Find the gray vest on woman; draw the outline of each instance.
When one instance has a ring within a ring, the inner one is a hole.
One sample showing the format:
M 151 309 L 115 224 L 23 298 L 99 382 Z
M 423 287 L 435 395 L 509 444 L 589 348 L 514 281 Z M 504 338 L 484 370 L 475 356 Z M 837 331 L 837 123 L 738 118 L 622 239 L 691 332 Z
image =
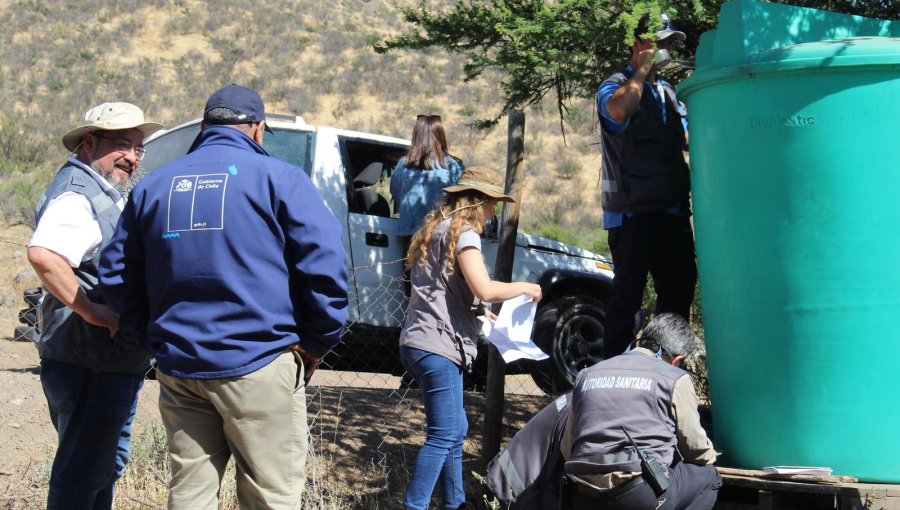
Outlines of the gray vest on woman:
M 430 245 L 425 265 L 415 264 L 410 272 L 412 289 L 404 327 L 401 333 L 400 345 L 420 349 L 446 357 L 458 365 L 465 371 L 470 371 L 477 353 L 477 338 L 482 323 L 477 318 L 484 313 L 477 300 L 463 277 L 458 262 L 453 273 L 449 274 L 447 263 L 449 259 L 449 221 L 445 221 L 435 229 Z
M 135 373 L 146 371 L 149 367 L 149 355 L 138 338 L 122 338 L 122 333 L 114 339 L 110 338 L 108 330 L 89 324 L 49 293 L 45 293 L 41 306 L 41 330 L 38 346 L 41 358 L 68 363 L 100 372 Z M 51 200 L 65 192 L 74 192 L 84 195 L 89 201 L 100 226 L 103 246 L 110 240 L 121 213 L 115 202 L 86 170 L 70 161 L 63 166 L 37 205 L 37 223 Z M 98 267 L 100 256 L 99 249 L 96 255 L 73 269 L 76 279 L 91 301 L 101 303 L 103 299 L 98 283 Z
M 566 472 L 575 475 L 605 474 L 615 472 L 641 472 L 640 461 L 621 428 L 625 427 L 644 454 L 656 456 L 664 466 L 671 466 L 677 446 L 676 425 L 671 410 L 675 384 L 686 372 L 654 357 L 640 353 L 629 353 L 609 359 L 583 370 L 576 381 L 569 419 L 573 421 L 572 453 L 565 465 Z

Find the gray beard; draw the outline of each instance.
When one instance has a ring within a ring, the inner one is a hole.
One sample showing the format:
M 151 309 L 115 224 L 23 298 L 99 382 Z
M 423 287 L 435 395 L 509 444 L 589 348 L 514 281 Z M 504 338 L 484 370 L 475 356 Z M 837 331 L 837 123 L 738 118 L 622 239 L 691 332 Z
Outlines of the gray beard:
M 117 181 L 114 176 L 114 171 L 104 171 L 100 169 L 96 163 L 91 163 L 91 168 L 105 179 L 111 186 L 124 195 L 128 193 L 133 188 L 136 183 L 134 177 L 138 172 L 139 168 L 121 182 Z

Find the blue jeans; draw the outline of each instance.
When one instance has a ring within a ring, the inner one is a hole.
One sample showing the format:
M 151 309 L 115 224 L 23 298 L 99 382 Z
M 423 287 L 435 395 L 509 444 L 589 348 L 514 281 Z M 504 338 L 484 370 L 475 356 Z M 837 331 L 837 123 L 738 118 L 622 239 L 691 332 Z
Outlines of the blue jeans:
M 121 477 L 130 458 L 131 429 L 137 406 L 138 393 L 143 384 L 144 374 L 106 373 L 95 373 L 87 368 L 43 358 L 41 362 L 41 381 L 48 404 L 52 422 L 58 433 L 59 443 L 52 467 L 47 504 L 48 510 L 67 509 L 79 509 L 108 510 L 112 508 L 114 482 Z
M 460 367 L 445 357 L 415 348 L 400 347 L 401 360 L 408 373 L 414 377 L 422 390 L 427 424 L 427 438 L 417 457 L 407 491 L 405 505 L 408 510 L 427 510 L 436 484 L 440 478 L 442 488 L 441 494 L 445 509 L 455 509 L 465 506 L 462 463 L 463 447 L 467 433 L 468 425 L 463 403 L 463 375 Z

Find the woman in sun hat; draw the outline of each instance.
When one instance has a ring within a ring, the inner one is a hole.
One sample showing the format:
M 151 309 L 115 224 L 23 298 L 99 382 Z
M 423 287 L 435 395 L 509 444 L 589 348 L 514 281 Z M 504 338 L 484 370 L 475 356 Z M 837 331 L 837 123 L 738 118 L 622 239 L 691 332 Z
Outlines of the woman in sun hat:
M 411 269 L 412 292 L 400 343 L 400 357 L 408 373 L 412 375 L 422 390 L 427 424 L 427 438 L 418 455 L 407 491 L 405 507 L 410 510 L 426 510 L 437 481 L 441 479 L 443 508 L 452 509 L 465 508 L 462 471 L 462 453 L 468 425 L 463 405 L 463 372 L 471 370 L 476 354 L 476 338 L 480 329 L 479 316 L 485 313 L 483 304 L 503 301 L 525 295 L 537 302 L 542 298 L 540 285 L 526 282 L 505 283 L 492 280 L 482 258 L 480 237 L 486 220 L 494 215 L 494 206 L 498 201 L 513 202 L 512 198 L 503 193 L 503 177 L 495 171 L 479 167 L 465 169 L 457 185 L 444 188 L 445 194 L 437 208 L 426 217 L 423 226 L 413 236 L 406 263 Z

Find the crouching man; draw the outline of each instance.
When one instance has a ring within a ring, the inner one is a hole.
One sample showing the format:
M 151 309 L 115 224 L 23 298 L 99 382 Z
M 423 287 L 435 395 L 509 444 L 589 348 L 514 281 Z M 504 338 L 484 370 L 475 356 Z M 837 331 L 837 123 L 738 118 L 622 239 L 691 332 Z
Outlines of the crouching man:
M 715 468 L 716 452 L 700 424 L 696 394 L 690 377 L 679 365 L 700 347 L 700 342 L 685 319 L 676 314 L 665 313 L 651 321 L 628 351 L 584 370 L 578 375 L 572 395 L 570 415 L 561 442 L 561 452 L 565 460 L 566 486 L 563 490 L 563 508 L 580 509 L 712 509 L 722 482 Z
M 559 506 L 561 480 L 564 464 L 560 451 L 560 442 L 569 416 L 571 392 L 560 396 L 535 415 L 512 439 L 508 446 L 498 453 L 490 463 L 487 470 L 487 485 L 504 507 L 510 510 L 557 510 Z

